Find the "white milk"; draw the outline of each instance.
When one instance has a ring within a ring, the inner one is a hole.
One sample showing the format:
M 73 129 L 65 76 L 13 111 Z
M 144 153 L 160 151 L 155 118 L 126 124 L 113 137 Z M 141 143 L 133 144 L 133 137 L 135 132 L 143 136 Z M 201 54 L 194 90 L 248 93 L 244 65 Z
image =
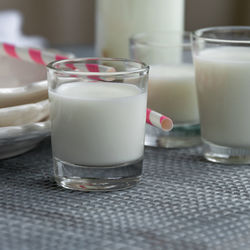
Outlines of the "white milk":
M 199 119 L 198 108 L 195 85 L 194 76 L 194 70 L 193 65 L 186 64 L 182 64 L 177 66 L 168 66 L 160 65 L 150 66 L 149 78 L 148 97 L 148 107 L 159 112 L 164 114 L 172 118 L 175 125 L 182 124 L 195 124 L 199 123 Z
M 121 57 L 128 58 L 129 38 L 133 35 L 137 33 L 159 30 L 182 31 L 184 22 L 184 0 L 98 0 L 96 6 L 96 14 L 97 18 L 96 23 L 96 29 L 97 53 L 99 56 L 110 57 Z
M 197 56 L 195 57 L 196 77 L 200 113 L 202 137 L 206 140 L 219 145 L 237 147 L 250 147 L 250 48 L 242 47 L 218 47 L 220 48 L 207 49 L 203 51 Z
M 135 86 L 130 84 L 112 83 L 106 83 L 106 84 L 95 82 L 86 83 L 82 82 L 63 84 L 54 91 L 49 92 L 51 103 L 52 137 L 53 152 L 55 156 L 61 160 L 72 163 L 82 165 L 104 165 L 117 164 L 136 160 L 143 156 L 146 106 L 146 94 L 141 92 L 141 90 Z

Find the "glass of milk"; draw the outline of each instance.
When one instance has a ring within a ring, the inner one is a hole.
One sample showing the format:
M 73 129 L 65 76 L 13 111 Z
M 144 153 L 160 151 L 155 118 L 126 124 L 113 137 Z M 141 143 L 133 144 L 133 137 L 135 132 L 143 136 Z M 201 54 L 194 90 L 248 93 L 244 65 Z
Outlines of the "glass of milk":
M 192 40 L 198 98 L 201 127 L 201 134 L 204 147 L 203 152 L 206 159 L 210 161 L 229 164 L 233 163 L 237 164 L 250 163 L 250 61 L 250 27 L 233 26 L 233 27 L 228 26 L 226 27 L 215 27 L 198 30 L 193 33 Z
M 132 58 L 142 61 L 150 65 L 148 93 L 148 107 L 170 117 L 174 123 L 174 129 L 170 132 L 163 132 L 149 126 L 146 127 L 145 145 L 150 146 L 174 148 L 194 146 L 200 143 L 199 122 L 199 116 L 194 77 L 194 69 L 192 59 L 190 33 L 186 32 L 162 32 L 159 31 L 155 32 L 137 34 L 130 39 L 130 53 Z
M 54 170 L 55 178 L 58 185 L 66 188 L 87 191 L 105 191 L 122 189 L 134 186 L 141 178 L 144 149 L 144 143 L 146 112 L 148 68 L 145 64 L 125 59 L 86 58 L 82 59 L 63 60 L 50 63 L 47 67 L 48 72 L 49 96 L 51 107 L 51 132 Z

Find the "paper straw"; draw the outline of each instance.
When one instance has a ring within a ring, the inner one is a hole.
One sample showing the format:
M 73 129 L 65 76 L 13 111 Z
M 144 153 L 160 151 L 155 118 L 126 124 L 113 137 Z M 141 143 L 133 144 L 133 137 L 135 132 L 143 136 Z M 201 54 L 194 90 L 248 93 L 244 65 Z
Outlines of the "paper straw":
M 163 115 L 159 113 L 148 108 L 147 111 L 146 118 L 146 122 L 151 125 L 161 129 L 165 131 L 170 131 L 173 127 L 173 123 L 171 119 L 170 118 Z
M 56 60 L 70 59 L 69 57 L 48 51 L 49 50 L 43 50 L 32 48 L 26 48 L 18 47 L 14 45 L 6 43 L 0 43 L 0 55 L 3 56 L 10 56 L 10 57 L 29 62 L 39 64 L 46 66 L 49 63 Z M 91 72 L 113 72 L 116 70 L 112 67 L 111 67 L 100 65 L 93 63 L 88 63 L 90 64 L 85 64 L 85 70 Z M 70 63 L 66 65 L 73 70 L 77 68 L 71 63 Z
M 14 45 L 6 43 L 0 43 L 0 55 L 3 56 L 8 56 L 25 61 L 39 64 L 43 65 L 47 65 L 50 62 L 56 60 L 67 59 L 67 57 L 66 56 L 51 52 L 47 50 L 41 50 L 33 48 L 24 48 L 18 47 Z
M 0 56 L 8 56 L 25 61 L 40 64 L 46 66 L 49 62 L 57 60 L 70 59 L 66 56 L 51 52 L 45 50 L 41 50 L 32 48 L 21 48 L 11 44 L 5 43 L 0 43 Z M 173 127 L 173 123 L 171 119 L 157 112 L 147 108 L 146 122 L 151 125 L 161 129 L 165 131 L 170 131 Z M 116 70 L 112 67 L 110 67 L 101 65 L 101 67 L 97 64 L 93 64 L 85 64 L 86 68 L 86 71 L 93 72 L 113 72 Z M 68 68 L 75 69 L 75 66 L 72 64 L 68 64 Z M 99 78 L 93 75 L 93 78 L 98 80 Z

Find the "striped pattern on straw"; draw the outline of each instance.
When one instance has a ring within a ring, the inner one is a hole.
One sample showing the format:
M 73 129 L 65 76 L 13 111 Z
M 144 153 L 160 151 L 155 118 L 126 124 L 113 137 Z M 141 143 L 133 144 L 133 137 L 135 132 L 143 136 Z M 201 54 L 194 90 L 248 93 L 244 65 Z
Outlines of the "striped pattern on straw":
M 4 56 L 8 56 L 28 62 L 40 64 L 45 66 L 49 63 L 53 61 L 57 60 L 70 59 L 66 56 L 44 50 L 41 50 L 33 48 L 27 48 L 17 47 L 14 45 L 6 43 L 0 43 L 0 55 Z M 110 67 L 91 63 L 84 65 L 86 66 L 85 70 L 91 72 L 115 72 L 114 68 Z M 71 64 L 67 64 L 68 67 L 72 69 L 76 69 L 75 65 Z M 89 61 L 91 62 L 91 58 Z
M 25 61 L 45 65 L 52 61 L 57 60 L 67 59 L 67 57 L 62 55 L 47 51 L 42 51 L 38 49 L 30 48 L 23 48 L 17 47 L 14 45 L 6 43 L 0 43 L 0 55 L 8 56 Z
M 173 123 L 171 119 L 170 118 L 163 115 L 159 113 L 148 108 L 147 111 L 146 118 L 146 122 L 149 124 L 159 128 L 165 131 L 170 131 L 173 127 Z

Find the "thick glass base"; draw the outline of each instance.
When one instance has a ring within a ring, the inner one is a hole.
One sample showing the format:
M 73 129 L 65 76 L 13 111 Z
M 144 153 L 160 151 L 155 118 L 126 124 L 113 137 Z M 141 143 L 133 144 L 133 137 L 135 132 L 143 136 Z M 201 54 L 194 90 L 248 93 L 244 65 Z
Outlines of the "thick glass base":
M 188 125 L 184 126 L 174 127 L 172 131 L 168 132 L 161 131 L 160 129 L 153 127 L 149 125 L 146 125 L 145 145 L 148 146 L 156 147 L 171 148 L 180 148 L 196 146 L 200 144 L 201 144 L 200 133 L 200 126 L 198 125 Z
M 57 158 L 54 158 L 54 169 L 55 179 L 58 185 L 65 188 L 69 189 L 85 191 L 111 191 L 125 189 L 133 186 L 137 184 L 140 180 L 142 172 L 142 164 L 144 160 L 140 159 L 136 161 L 118 165 L 110 166 L 81 166 L 69 163 L 61 160 Z
M 230 147 L 226 147 L 214 144 L 203 139 L 203 149 L 204 157 L 209 161 L 218 163 L 229 164 L 250 164 L 250 149 L 242 148 L 236 147 L 238 148 Z

